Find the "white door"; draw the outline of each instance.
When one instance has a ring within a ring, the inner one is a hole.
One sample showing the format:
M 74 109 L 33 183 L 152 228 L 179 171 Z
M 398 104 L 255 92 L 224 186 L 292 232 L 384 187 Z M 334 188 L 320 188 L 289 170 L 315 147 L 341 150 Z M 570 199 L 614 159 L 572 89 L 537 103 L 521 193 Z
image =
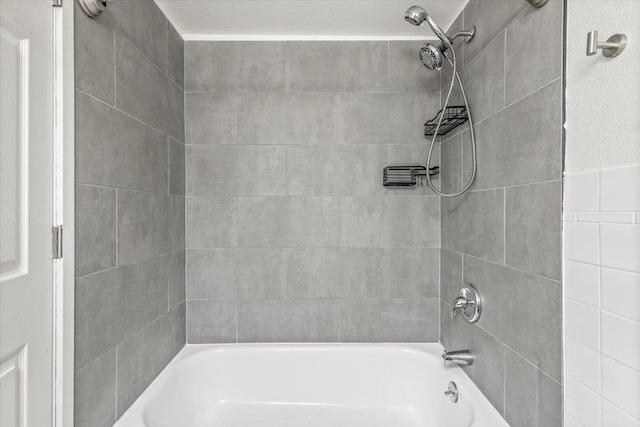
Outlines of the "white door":
M 53 391 L 52 358 L 53 274 L 52 270 L 53 172 L 52 148 L 54 133 L 54 102 L 53 9 L 51 0 L 0 0 L 0 190 L 0 427 L 24 426 L 47 427 L 52 425 L 52 397 Z

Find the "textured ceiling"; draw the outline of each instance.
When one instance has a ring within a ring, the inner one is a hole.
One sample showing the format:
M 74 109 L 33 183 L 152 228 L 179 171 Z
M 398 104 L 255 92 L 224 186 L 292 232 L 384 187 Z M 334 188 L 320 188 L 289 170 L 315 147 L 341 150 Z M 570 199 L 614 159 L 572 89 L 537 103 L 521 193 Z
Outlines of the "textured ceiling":
M 404 11 L 413 4 L 421 5 L 446 31 L 469 0 L 264 0 L 155 0 L 162 10 L 185 39 L 238 40 L 373 39 L 426 39 L 435 37 L 428 27 L 415 27 L 403 21 Z

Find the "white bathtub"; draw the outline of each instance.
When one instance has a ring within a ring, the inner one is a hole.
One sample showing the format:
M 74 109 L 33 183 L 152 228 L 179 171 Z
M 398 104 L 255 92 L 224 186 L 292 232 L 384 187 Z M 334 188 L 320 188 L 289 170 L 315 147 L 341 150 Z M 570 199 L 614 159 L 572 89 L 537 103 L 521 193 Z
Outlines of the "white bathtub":
M 507 424 L 460 368 L 443 366 L 440 356 L 443 348 L 438 344 L 235 344 L 231 345 L 188 345 L 181 351 L 114 426 L 119 427 L 341 427 L 499 427 Z M 461 396 L 457 404 L 444 395 L 449 381 L 456 382 Z

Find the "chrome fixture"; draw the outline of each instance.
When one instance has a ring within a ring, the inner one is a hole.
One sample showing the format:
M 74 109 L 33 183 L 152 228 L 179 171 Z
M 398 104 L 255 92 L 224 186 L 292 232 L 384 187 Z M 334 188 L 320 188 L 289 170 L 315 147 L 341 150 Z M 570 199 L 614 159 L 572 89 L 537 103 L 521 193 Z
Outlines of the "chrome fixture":
M 474 323 L 478 321 L 481 315 L 482 309 L 482 299 L 476 287 L 472 283 L 467 283 L 461 290 L 458 297 L 453 301 L 452 306 L 451 317 L 454 318 L 459 310 L 461 312 L 465 320 L 469 323 Z
M 602 42 L 598 41 L 598 31 L 590 31 L 587 36 L 587 56 L 592 56 L 596 54 L 598 49 L 602 49 L 603 56 L 608 57 L 615 57 L 624 51 L 627 44 L 627 36 L 624 34 L 615 34 L 609 38 L 606 42 Z
M 459 399 L 459 394 L 457 386 L 454 381 L 450 381 L 448 385 L 448 390 L 443 393 L 446 395 L 448 395 L 453 403 L 457 403 Z
M 472 171 L 469 181 L 460 191 L 453 193 L 445 193 L 434 187 L 430 174 L 426 174 L 426 180 L 430 188 L 438 195 L 445 197 L 454 197 L 465 193 L 471 186 L 475 179 L 477 166 L 475 131 L 465 90 L 458 72 L 456 56 L 453 46 L 454 40 L 459 37 L 464 37 L 467 42 L 471 41 L 475 34 L 475 26 L 470 30 L 458 32 L 449 37 L 437 24 L 421 6 L 411 6 L 405 13 L 405 20 L 415 26 L 422 26 L 426 21 L 441 42 L 436 44 L 426 42 L 419 51 L 419 56 L 422 63 L 429 70 L 440 70 L 444 59 L 449 63 L 453 70 L 450 84 L 444 104 L 443 111 L 447 109 L 456 80 L 461 91 L 467 113 L 470 128 L 472 159 Z M 433 135 L 427 157 L 426 169 L 430 169 L 431 161 L 436 140 L 439 134 L 445 114 L 440 114 Z
M 529 3 L 533 6 L 539 8 L 543 6 L 547 3 L 548 0 L 528 0 Z
M 461 366 L 469 366 L 473 365 L 474 357 L 469 350 L 464 350 L 448 351 L 445 349 L 442 354 L 443 362 L 446 364 L 453 364 Z
M 92 18 L 99 16 L 102 12 L 106 10 L 107 4 L 107 0 L 77 0 L 81 8 L 86 15 Z
M 444 32 L 422 7 L 418 6 L 411 6 L 405 13 L 405 20 L 415 26 L 422 26 L 426 20 L 434 34 L 442 41 L 437 46 L 430 43 L 425 43 L 420 50 L 419 54 L 421 61 L 425 67 L 431 70 L 440 70 L 442 63 L 442 56 L 446 56 L 446 52 L 453 48 L 453 41 L 459 37 L 464 37 L 468 43 L 475 35 L 475 25 L 471 30 L 459 32 L 450 37 Z

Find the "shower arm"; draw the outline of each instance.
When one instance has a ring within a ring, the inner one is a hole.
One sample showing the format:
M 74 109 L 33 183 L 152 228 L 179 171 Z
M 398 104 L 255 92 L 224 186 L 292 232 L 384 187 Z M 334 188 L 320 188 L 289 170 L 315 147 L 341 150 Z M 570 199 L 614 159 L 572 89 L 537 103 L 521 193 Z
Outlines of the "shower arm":
M 453 41 L 459 37 L 465 37 L 467 41 L 471 40 L 474 36 L 475 34 L 476 28 L 474 25 L 471 30 L 465 31 L 461 31 L 456 33 L 451 36 L 450 35 L 450 40 Z

